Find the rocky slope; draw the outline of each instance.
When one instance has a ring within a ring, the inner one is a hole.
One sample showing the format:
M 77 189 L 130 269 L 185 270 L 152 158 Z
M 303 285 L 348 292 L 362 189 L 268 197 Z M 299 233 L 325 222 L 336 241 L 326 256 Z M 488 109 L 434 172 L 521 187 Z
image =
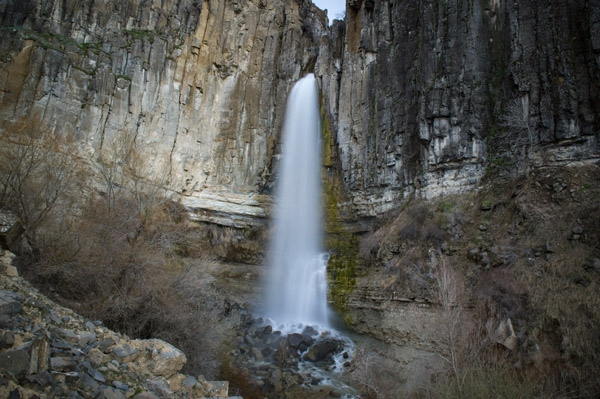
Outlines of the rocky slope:
M 72 311 L 56 304 L 19 277 L 15 267 L 10 264 L 14 254 L 1 250 L 0 265 L 0 396 L 7 398 L 35 398 L 64 397 L 117 399 L 122 398 L 228 398 L 228 383 L 223 381 L 209 382 L 200 377 L 187 376 L 179 373 L 186 361 L 185 354 L 171 345 L 158 339 L 142 340 L 132 339 L 108 329 L 100 322 L 88 320 Z

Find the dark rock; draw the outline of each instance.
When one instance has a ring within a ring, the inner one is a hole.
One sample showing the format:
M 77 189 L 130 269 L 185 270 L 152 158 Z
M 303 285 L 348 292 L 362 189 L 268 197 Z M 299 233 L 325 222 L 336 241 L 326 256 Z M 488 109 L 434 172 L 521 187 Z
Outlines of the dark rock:
M 107 350 L 112 346 L 115 344 L 115 340 L 111 338 L 107 338 L 100 341 L 98 347 L 102 352 L 107 353 Z
M 25 229 L 19 221 L 13 216 L 9 222 L 11 227 L 0 229 L 0 248 L 14 252 L 18 247 L 18 245 L 22 239 Z
M 41 388 L 45 388 L 51 385 L 55 382 L 51 375 L 49 371 L 45 371 L 40 373 L 32 375 L 26 377 L 29 382 L 36 385 Z
M 317 362 L 326 360 L 332 357 L 334 353 L 340 349 L 340 343 L 334 340 L 328 339 L 327 340 L 317 341 L 313 346 L 309 348 L 307 352 L 303 355 L 303 359 L 312 362 Z
M 78 335 L 78 344 L 80 347 L 84 347 L 91 343 L 96 341 L 96 334 L 93 332 L 80 332 Z
M 583 228 L 579 226 L 576 227 L 572 229 L 572 233 L 575 235 L 582 235 L 583 233 Z
M 84 372 L 79 373 L 79 378 L 81 382 L 88 391 L 96 392 L 99 389 L 100 385 L 93 377 L 88 374 Z
M 10 331 L 4 331 L 0 333 L 0 350 L 6 349 L 12 347 L 14 344 L 15 340 L 15 336 L 14 332 Z
M 22 306 L 21 302 L 23 298 L 22 295 L 15 293 L 10 291 L 0 290 L 0 315 L 13 316 L 21 312 Z
M 590 260 L 584 265 L 584 269 L 589 272 L 596 272 L 600 273 L 600 259 L 596 258 L 594 258 Z
M 78 343 L 79 339 L 79 337 L 74 331 L 67 329 L 59 329 L 61 328 L 57 329 L 57 333 L 68 342 L 73 344 Z
M 50 343 L 51 347 L 58 349 L 71 351 L 74 348 L 73 345 L 61 339 L 55 339 Z
M 169 387 L 165 380 L 159 380 L 149 379 L 147 383 L 148 388 L 161 399 L 168 399 L 173 397 L 173 391 Z
M 198 384 L 198 380 L 194 377 L 192 376 L 188 376 L 182 381 L 182 385 L 186 388 L 188 389 L 193 387 Z
M 262 357 L 268 357 L 273 354 L 274 350 L 271 347 L 267 346 L 261 350 Z
M 272 334 L 273 330 L 271 325 L 268 325 L 264 327 L 264 328 L 261 332 L 261 333 L 263 337 Z
M 102 383 L 106 382 L 106 380 L 103 374 L 99 371 L 93 368 L 91 364 L 88 361 L 80 363 L 90 376 L 95 380 Z
M 302 334 L 305 336 L 315 337 L 319 335 L 319 333 L 314 327 L 310 326 L 307 326 L 303 329 Z
M 11 350 L 0 354 L 0 370 L 3 370 L 19 378 L 24 376 L 28 373 L 30 364 L 30 358 L 28 350 L 24 348 Z
M 75 371 L 77 364 L 72 358 L 68 357 L 51 357 L 50 360 L 50 368 L 54 371 L 64 372 Z
M 480 205 L 480 209 L 483 211 L 491 211 L 493 207 L 491 202 L 487 201 L 485 202 L 484 202 Z
M 123 391 L 127 391 L 129 388 L 130 387 L 126 384 L 120 381 L 115 380 L 115 381 L 112 382 L 112 386 L 117 389 Z
M 304 336 L 302 334 L 298 333 L 291 333 L 293 334 L 288 334 L 287 339 L 287 340 L 289 344 L 292 348 L 297 349 L 303 341 L 304 340 Z
M 118 359 L 119 363 L 126 363 L 131 361 L 139 355 L 139 350 L 133 349 L 128 345 L 122 345 L 124 346 L 115 347 L 112 352 Z

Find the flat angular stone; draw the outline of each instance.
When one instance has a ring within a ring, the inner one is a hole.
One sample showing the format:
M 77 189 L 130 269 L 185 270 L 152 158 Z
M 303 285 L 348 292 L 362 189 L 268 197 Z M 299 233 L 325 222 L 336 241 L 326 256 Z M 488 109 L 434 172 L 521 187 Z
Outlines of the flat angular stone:
M 28 372 L 30 364 L 30 358 L 29 353 L 27 349 L 17 349 L 13 350 L 10 350 L 1 354 L 0 355 L 0 369 L 16 376 L 24 376 Z
M 20 312 L 22 308 L 21 302 L 23 298 L 21 295 L 10 291 L 0 290 L 0 315 L 14 316 Z

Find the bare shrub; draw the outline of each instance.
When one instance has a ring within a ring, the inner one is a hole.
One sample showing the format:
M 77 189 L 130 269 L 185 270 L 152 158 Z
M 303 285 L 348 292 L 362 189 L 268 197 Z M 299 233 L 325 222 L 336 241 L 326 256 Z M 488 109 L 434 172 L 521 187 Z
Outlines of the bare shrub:
M 23 120 L 5 127 L 5 132 L 0 139 L 0 206 L 17 214 L 31 240 L 42 240 L 41 234 L 45 228 L 46 232 L 44 239 L 50 240 L 48 231 L 65 229 L 64 223 L 56 223 L 61 220 L 68 223 L 77 191 L 77 183 L 85 178 L 84 170 L 78 166 L 77 161 L 73 156 L 73 150 L 70 143 L 55 137 L 46 131 L 40 129 L 35 121 Z M 55 234 L 53 238 L 57 238 L 60 234 Z
M 446 362 L 455 381 L 456 389 L 461 393 L 465 377 L 465 363 L 468 352 L 470 346 L 468 342 L 473 327 L 468 318 L 465 307 L 467 298 L 465 296 L 465 286 L 460 276 L 449 264 L 444 257 L 432 258 L 435 286 L 435 292 L 434 296 L 440 308 L 434 333 L 440 349 L 436 354 Z
M 369 346 L 362 346 L 357 348 L 353 356 L 350 369 L 346 371 L 346 377 L 354 386 L 358 386 L 364 398 L 369 399 L 391 399 L 397 397 L 397 382 L 394 373 L 397 370 L 393 362 L 377 349 Z
M 500 319 L 510 318 L 514 321 L 520 321 L 525 319 L 527 314 L 527 300 L 525 292 L 516 279 L 512 271 L 507 269 L 495 268 L 486 272 L 479 278 L 479 282 L 475 288 L 475 296 L 479 310 L 479 318 L 485 318 L 494 317 Z
M 521 373 L 507 370 L 502 368 L 475 368 L 466 374 L 459 392 L 453 379 L 446 379 L 442 376 L 438 376 L 437 380 L 432 381 L 426 392 L 421 396 L 431 399 L 460 399 L 464 398 L 473 399 L 506 398 L 535 399 L 547 398 L 542 387 L 539 382 Z M 564 396 L 551 396 L 554 398 L 561 398 Z
M 224 314 L 224 298 L 207 277 L 212 266 L 208 258 L 201 256 L 211 243 L 206 241 L 206 232 L 190 226 L 185 208 L 166 198 L 162 180 L 151 179 L 147 175 L 151 160 L 130 135 L 122 135 L 106 141 L 93 167 L 93 178 L 83 178 L 86 165 L 73 156 L 77 153 L 69 144 L 41 131 L 31 124 L 22 122 L 9 129 L 12 135 L 3 135 L 0 147 L 0 205 L 16 211 L 25 227 L 35 253 L 29 258 L 20 260 L 22 274 L 51 293 L 57 299 L 91 318 L 102 320 L 113 329 L 138 338 L 156 337 L 165 339 L 181 347 L 188 355 L 188 370 L 213 378 L 217 378 L 221 355 L 221 345 L 234 319 Z M 196 256 L 198 262 L 191 268 L 181 256 Z
M 414 241 L 418 240 L 421 236 L 421 225 L 414 221 L 410 221 L 400 229 L 399 233 L 398 238 L 403 241 Z
M 427 241 L 433 244 L 438 247 L 446 240 L 446 234 L 437 224 L 433 223 L 428 223 L 425 228 L 424 236 Z
M 499 152 L 508 158 L 514 159 L 519 167 L 518 169 L 523 169 L 528 176 L 531 171 L 531 157 L 535 149 L 538 144 L 535 129 L 536 122 L 530 111 L 529 100 L 529 96 L 526 95 L 509 101 L 505 108 L 505 113 L 500 117 L 499 125 L 504 128 L 506 133 L 498 142 L 501 148 L 498 148 Z M 496 164 L 499 166 L 505 162 L 499 160 L 502 158 L 496 158 Z

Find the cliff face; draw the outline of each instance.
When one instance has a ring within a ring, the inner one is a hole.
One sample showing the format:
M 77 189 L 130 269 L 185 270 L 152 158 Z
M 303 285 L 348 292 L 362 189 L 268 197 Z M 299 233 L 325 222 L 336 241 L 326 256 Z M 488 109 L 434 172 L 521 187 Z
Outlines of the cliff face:
M 335 133 L 330 144 L 336 147 L 342 177 L 353 209 L 364 215 L 375 215 L 394 207 L 406 195 L 413 192 L 426 198 L 477 189 L 488 166 L 513 163 L 521 172 L 528 164 L 543 166 L 598 159 L 600 78 L 598 5 L 566 1 L 542 2 L 475 1 L 411 2 L 351 0 L 347 2 L 346 23 L 336 22 L 325 41 L 317 67 L 323 82 L 325 105 Z
M 214 208 L 218 211 L 264 216 L 262 208 L 242 195 L 268 189 L 273 156 L 276 152 L 286 97 L 291 85 L 314 66 L 319 48 L 315 44 L 326 26 L 325 14 L 307 1 L 247 1 L 137 0 L 125 2 L 115 0 L 63 1 L 2 1 L 0 12 L 2 24 L 0 88 L 0 112 L 4 121 L 28 118 L 56 134 L 72 138 L 94 161 L 109 147 L 133 141 L 136 147 L 149 161 L 149 175 L 159 178 L 173 191 L 193 198 L 194 206 Z
M 0 3 L 2 38 L 0 42 L 0 113 L 4 121 L 32 120 L 59 135 L 72 138 L 93 161 L 111 146 L 133 141 L 149 161 L 148 172 L 177 193 L 194 209 L 208 209 L 213 221 L 227 224 L 231 214 L 240 216 L 236 226 L 266 217 L 269 190 L 276 174 L 279 137 L 287 95 L 295 80 L 314 70 L 321 83 L 323 111 L 330 128 L 326 165 L 340 176 L 348 199 L 346 208 L 359 217 L 382 214 L 413 193 L 426 198 L 477 189 L 487 169 L 509 165 L 504 172 L 522 171 L 533 165 L 554 165 L 598 159 L 600 76 L 600 22 L 598 2 L 565 1 L 517 3 L 497 0 L 408 2 L 348 0 L 346 19 L 327 27 L 325 14 L 306 0 L 266 1 L 136 0 L 124 3 L 114 0 L 59 1 L 9 0 Z

